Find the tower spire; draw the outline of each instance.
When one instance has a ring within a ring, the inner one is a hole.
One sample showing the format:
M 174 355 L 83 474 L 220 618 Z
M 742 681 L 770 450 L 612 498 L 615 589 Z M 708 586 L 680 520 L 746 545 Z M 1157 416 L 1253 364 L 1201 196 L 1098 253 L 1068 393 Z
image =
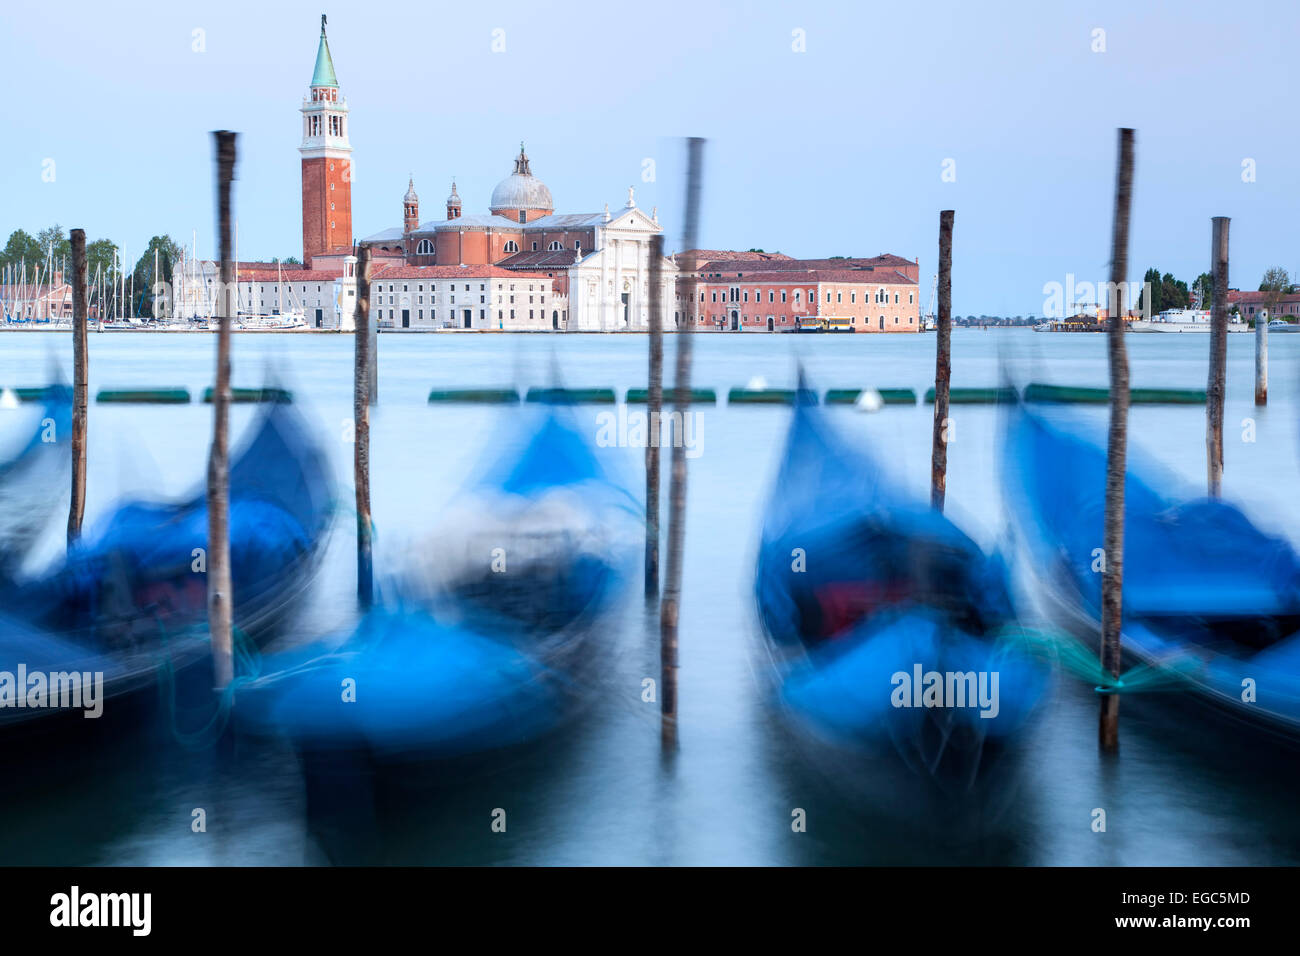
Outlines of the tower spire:
M 321 30 L 317 56 L 311 86 L 316 87 L 328 87 L 337 88 L 338 84 L 326 35 L 326 14 L 321 15 Z

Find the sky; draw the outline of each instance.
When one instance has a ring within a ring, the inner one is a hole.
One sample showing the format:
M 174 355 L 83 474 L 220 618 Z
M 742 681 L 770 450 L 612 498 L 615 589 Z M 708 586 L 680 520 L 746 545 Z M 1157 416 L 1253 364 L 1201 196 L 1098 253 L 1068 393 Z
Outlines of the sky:
M 1118 126 L 1138 130 L 1129 278 L 1138 281 L 1150 265 L 1190 282 L 1209 268 L 1211 216 L 1231 216 L 1231 286 L 1254 289 L 1270 265 L 1300 272 L 1300 126 L 1294 119 L 1300 8 L 1295 2 L 868 3 L 863 0 L 602 2 L 329 3 L 70 3 L 0 5 L 0 56 L 8 89 L 0 152 L 0 237 L 57 223 L 124 244 L 132 260 L 154 234 L 165 233 L 214 255 L 213 129 L 240 132 L 235 204 L 241 259 L 301 256 L 299 109 L 312 74 L 322 11 L 350 123 L 354 162 L 353 225 L 358 239 L 401 223 L 401 199 L 413 175 L 424 220 L 441 218 L 453 175 L 467 213 L 486 213 L 492 187 L 509 173 L 521 139 L 560 212 L 618 211 L 635 185 L 638 206 L 657 207 L 669 250 L 681 248 L 684 136 L 707 137 L 699 245 L 706 248 L 760 248 L 800 257 L 896 255 L 920 259 L 924 304 L 936 269 L 939 211 L 954 208 L 953 314 L 1042 315 L 1049 285 L 1107 279 Z

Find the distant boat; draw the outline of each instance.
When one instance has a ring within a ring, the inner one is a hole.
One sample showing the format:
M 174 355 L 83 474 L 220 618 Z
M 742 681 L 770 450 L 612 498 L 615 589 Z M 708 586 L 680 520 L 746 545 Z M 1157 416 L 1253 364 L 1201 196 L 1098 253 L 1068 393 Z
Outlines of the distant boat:
M 1273 319 L 1268 322 L 1267 326 L 1268 332 L 1294 333 L 1300 331 L 1300 324 L 1292 323 L 1282 319 Z
M 1163 311 L 1151 319 L 1142 319 L 1131 322 L 1127 329 L 1132 332 L 1181 333 L 1209 333 L 1211 329 L 1210 311 L 1198 309 L 1172 309 Z M 1246 323 L 1237 315 L 1229 315 L 1226 329 L 1230 332 L 1246 332 L 1250 331 Z
M 756 602 L 766 642 L 777 702 L 799 736 L 825 754 L 837 777 L 856 777 L 906 805 L 904 795 L 961 796 L 994 791 L 1006 780 L 997 770 L 1012 753 L 1048 688 L 1048 669 L 1019 640 L 1005 565 L 998 557 L 987 555 L 943 514 L 899 491 L 872 457 L 837 436 L 825 412 L 801 403 L 794 412 L 781 468 L 764 518 L 755 583 Z M 998 708 L 982 716 L 973 697 L 955 706 L 921 706 L 922 674 L 999 674 Z
M 1152 667 L 1167 688 L 1181 689 L 1253 725 L 1300 738 L 1300 558 L 1287 540 L 1258 529 L 1236 506 L 1220 499 L 1171 497 L 1166 490 L 1177 483 L 1138 462 L 1126 478 L 1122 639 L 1126 660 Z M 1055 608 L 1095 642 L 1099 631 L 1101 574 L 1095 569 L 1103 531 L 1106 460 L 1104 437 L 1086 438 L 1064 418 L 1049 418 L 1020 408 L 1012 413 L 1004 448 L 1007 505 L 1040 583 L 1038 593 L 1049 595 Z

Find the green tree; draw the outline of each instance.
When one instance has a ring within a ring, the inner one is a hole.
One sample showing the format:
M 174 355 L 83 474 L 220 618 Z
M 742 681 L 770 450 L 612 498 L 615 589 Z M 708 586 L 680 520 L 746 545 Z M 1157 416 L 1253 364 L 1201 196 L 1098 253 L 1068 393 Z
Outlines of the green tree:
M 301 265 L 301 261 L 297 257 L 291 256 L 281 260 L 283 265 Z
M 1160 278 L 1161 292 L 1160 296 L 1161 310 L 1176 309 L 1183 309 L 1187 307 L 1189 300 L 1189 293 L 1186 283 L 1177 279 L 1170 273 L 1166 273 Z
M 1156 268 L 1148 268 L 1144 274 L 1143 287 L 1138 296 L 1134 307 L 1145 314 L 1153 316 L 1162 310 L 1162 285 L 1160 271 Z M 1145 301 L 1149 290 L 1150 302 Z
M 161 303 L 158 312 L 154 310 L 155 298 L 166 299 L 165 291 L 155 289 L 155 283 L 171 283 L 174 265 L 181 256 L 181 247 L 170 236 L 153 236 L 137 262 L 132 273 L 134 301 L 132 306 L 135 313 L 144 317 L 164 317 L 164 307 Z M 157 264 L 157 272 L 155 275 L 155 259 Z
M 1202 294 L 1202 309 L 1209 309 L 1212 305 L 1214 288 L 1213 277 L 1210 273 L 1203 272 L 1197 278 L 1193 284 L 1193 291 L 1199 284 Z
M 1267 309 L 1270 318 L 1276 317 L 1281 300 L 1290 290 L 1291 286 L 1289 274 L 1284 267 L 1270 267 L 1264 274 L 1259 287 L 1259 291 L 1264 292 L 1264 304 Z
M 32 236 L 24 230 L 18 229 L 11 234 L 3 250 L 0 254 L 0 264 L 13 267 L 14 279 L 18 279 L 17 272 L 24 261 L 28 266 L 28 279 L 33 278 L 33 266 L 43 261 L 43 254 L 39 243 L 36 238 Z
M 63 268 L 64 262 L 70 269 L 71 247 L 69 239 L 60 225 L 56 224 L 39 232 L 37 238 L 43 259 L 52 253 L 55 270 Z
M 98 239 L 87 244 L 88 282 L 93 283 L 97 274 L 107 275 L 111 274 L 113 270 L 117 248 L 111 240 L 105 239 Z

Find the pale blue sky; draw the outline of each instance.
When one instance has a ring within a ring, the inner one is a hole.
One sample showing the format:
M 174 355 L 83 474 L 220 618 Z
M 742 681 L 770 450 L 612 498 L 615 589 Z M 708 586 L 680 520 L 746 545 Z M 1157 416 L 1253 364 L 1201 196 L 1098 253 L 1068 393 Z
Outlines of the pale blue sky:
M 632 184 L 640 206 L 658 205 L 673 249 L 680 226 L 679 135 L 709 138 L 700 244 L 712 248 L 763 248 L 800 256 L 897 254 L 920 258 L 925 299 L 935 266 L 939 209 L 955 208 L 954 313 L 1042 314 L 1045 282 L 1106 278 L 1117 126 L 1138 128 L 1131 278 L 1153 264 L 1189 280 L 1208 266 L 1211 215 L 1232 216 L 1232 285 L 1254 289 L 1267 266 L 1300 267 L 1300 129 L 1294 115 L 1300 11 L 1296 3 L 964 3 L 766 2 L 350 3 L 81 4 L 60 4 L 9 3 L 0 8 L 0 55 L 7 91 L 0 165 L 0 241 L 18 226 L 33 231 L 55 222 L 125 243 L 134 256 L 157 231 L 184 241 L 198 228 L 201 255 L 212 254 L 213 209 L 210 129 L 241 131 L 236 203 L 242 259 L 301 255 L 298 109 L 313 68 L 321 12 L 326 12 L 338 79 L 349 102 L 355 162 L 354 229 L 359 237 L 398 224 L 408 174 L 414 173 L 424 219 L 439 217 L 454 174 L 468 213 L 485 212 L 491 187 L 508 173 L 520 139 L 562 213 L 621 207 Z M 657 182 L 641 182 L 645 157 L 657 159 Z M 505 53 L 491 52 L 495 28 L 505 30 Z M 205 30 L 206 52 L 192 52 L 194 29 Z M 1242 162 L 1254 159 L 1256 182 L 1242 182 Z M 1095 28 L 1105 30 L 1105 53 L 1092 53 Z M 45 159 L 55 160 L 55 182 L 41 180 Z M 792 50 L 794 30 L 804 30 L 806 53 Z M 948 158 L 955 160 L 956 182 L 940 179 Z

